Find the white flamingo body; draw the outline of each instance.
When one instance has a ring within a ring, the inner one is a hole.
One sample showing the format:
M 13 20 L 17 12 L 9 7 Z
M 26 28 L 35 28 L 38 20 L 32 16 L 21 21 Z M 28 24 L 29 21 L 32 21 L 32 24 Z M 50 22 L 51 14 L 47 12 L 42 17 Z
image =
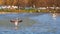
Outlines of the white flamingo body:
M 56 20 L 56 14 L 53 14 L 53 19 Z

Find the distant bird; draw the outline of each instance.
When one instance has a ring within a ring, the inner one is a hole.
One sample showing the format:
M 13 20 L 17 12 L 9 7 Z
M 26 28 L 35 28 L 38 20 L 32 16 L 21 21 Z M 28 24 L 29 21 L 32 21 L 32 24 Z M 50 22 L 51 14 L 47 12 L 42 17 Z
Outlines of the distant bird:
M 10 20 L 10 22 L 14 23 L 16 27 L 20 22 L 21 24 L 22 20 L 19 20 L 18 18 L 14 20 Z
M 54 15 L 52 16 L 55 21 L 56 19 L 56 14 L 52 14 Z

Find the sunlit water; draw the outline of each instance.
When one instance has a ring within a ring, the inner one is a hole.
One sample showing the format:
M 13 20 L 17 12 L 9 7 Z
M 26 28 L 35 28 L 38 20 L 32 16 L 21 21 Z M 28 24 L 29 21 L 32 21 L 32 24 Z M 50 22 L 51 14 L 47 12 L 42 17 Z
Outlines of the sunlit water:
M 38 14 L 40 13 L 36 14 L 35 13 L 33 14 L 24 13 L 22 14 L 0 14 L 0 34 L 59 34 L 60 32 L 60 14 L 58 13 L 42 13 Z M 10 21 L 12 19 L 16 19 L 14 18 L 18 18 L 23 20 L 23 22 L 22 22 L 17 26 L 19 27 L 15 27 L 13 22 L 12 24 Z

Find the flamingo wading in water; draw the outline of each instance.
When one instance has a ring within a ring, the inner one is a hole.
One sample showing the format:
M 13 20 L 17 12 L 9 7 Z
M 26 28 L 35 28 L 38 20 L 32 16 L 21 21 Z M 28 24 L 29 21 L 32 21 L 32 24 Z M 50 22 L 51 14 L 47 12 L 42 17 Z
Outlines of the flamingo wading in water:
M 9 21 L 15 24 L 15 26 L 19 26 L 17 25 L 23 21 L 21 20 L 19 20 L 18 18 L 14 20 L 11 20 Z

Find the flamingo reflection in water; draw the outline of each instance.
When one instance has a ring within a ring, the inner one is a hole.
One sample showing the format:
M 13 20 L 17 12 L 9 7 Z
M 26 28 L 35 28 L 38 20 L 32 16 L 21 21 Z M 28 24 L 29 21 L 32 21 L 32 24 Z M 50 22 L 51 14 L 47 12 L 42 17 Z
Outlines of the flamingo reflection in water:
M 20 18 L 17 18 L 13 20 L 10 20 L 10 22 L 14 23 L 15 27 L 16 30 L 18 26 L 18 24 L 22 22 L 23 21 L 18 19 Z

